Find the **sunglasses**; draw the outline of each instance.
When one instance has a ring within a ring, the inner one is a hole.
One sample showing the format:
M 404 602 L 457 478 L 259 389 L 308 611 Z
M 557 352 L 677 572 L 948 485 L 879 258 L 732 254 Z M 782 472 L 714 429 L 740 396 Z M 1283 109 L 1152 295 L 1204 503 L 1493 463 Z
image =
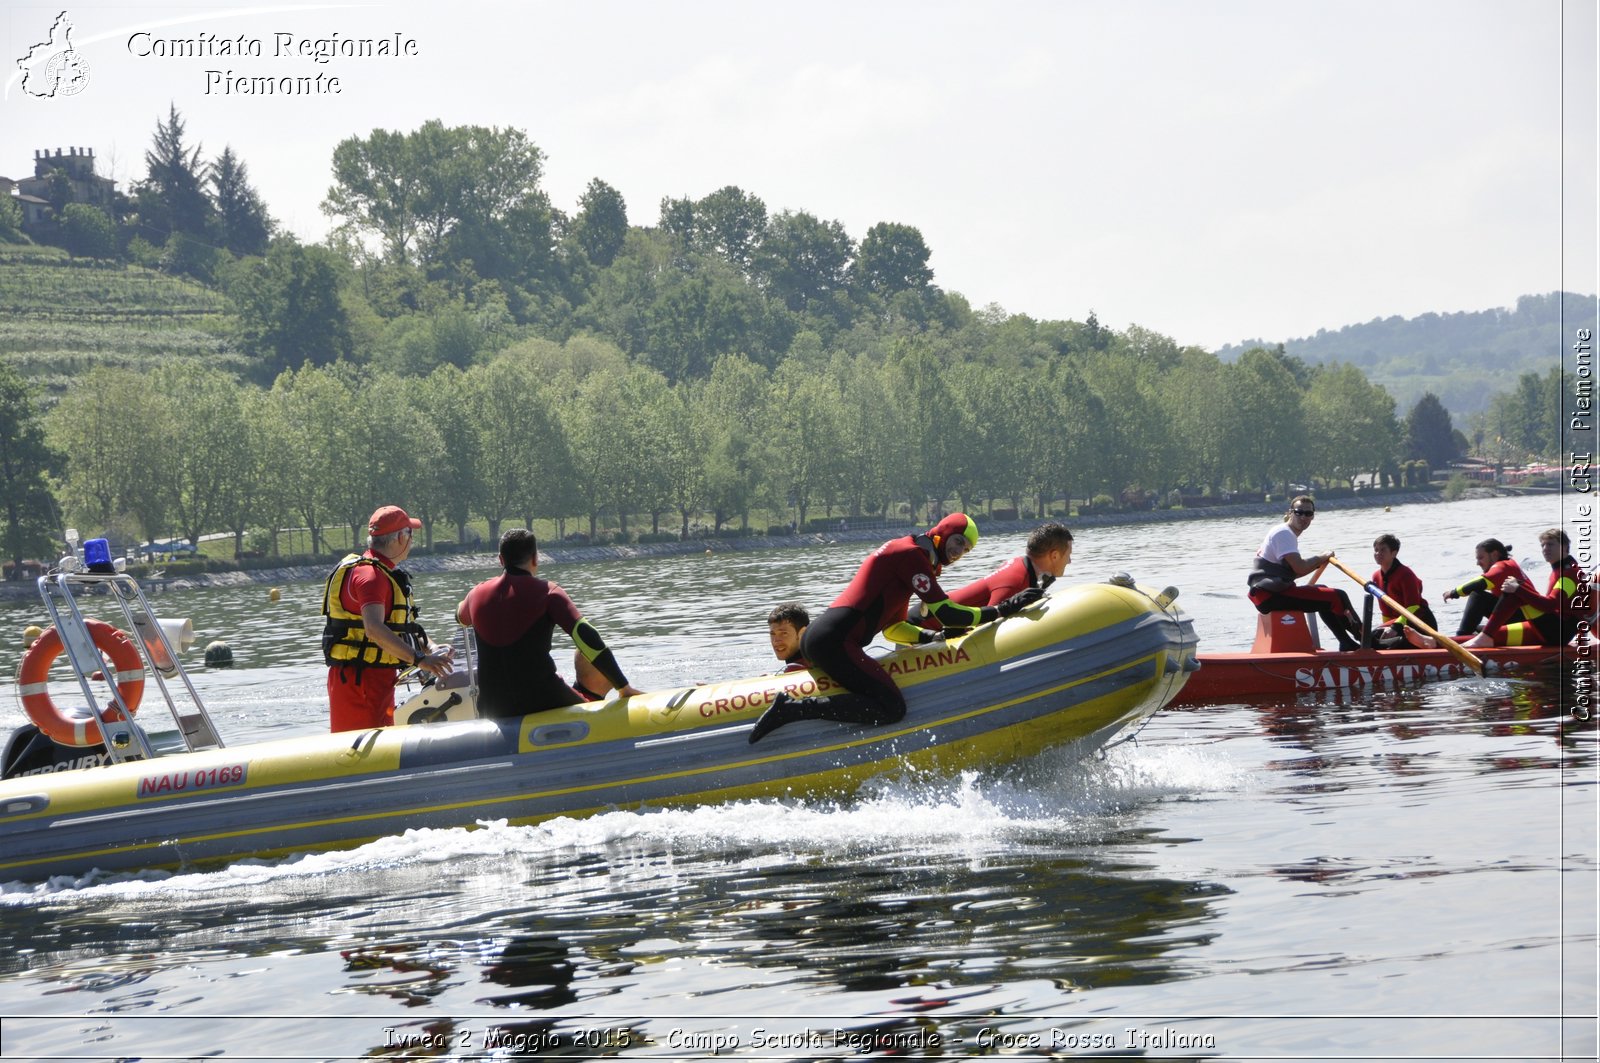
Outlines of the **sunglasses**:
M 1291 512 L 1296 515 L 1307 517 L 1313 517 L 1316 515 L 1315 511 L 1311 511 L 1299 509 L 1293 509 Z

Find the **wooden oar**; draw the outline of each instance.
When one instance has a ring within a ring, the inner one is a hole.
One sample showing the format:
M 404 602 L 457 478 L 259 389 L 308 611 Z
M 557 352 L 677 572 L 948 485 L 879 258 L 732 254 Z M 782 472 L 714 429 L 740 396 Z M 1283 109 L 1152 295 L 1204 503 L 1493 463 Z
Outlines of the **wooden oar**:
M 1421 633 L 1434 639 L 1439 645 L 1481 676 L 1484 672 L 1483 661 L 1459 643 L 1443 635 L 1416 617 L 1414 613 L 1385 593 L 1373 583 L 1363 579 L 1360 575 L 1331 554 L 1328 561 L 1363 587 L 1365 591 L 1408 618 L 1409 622 Z

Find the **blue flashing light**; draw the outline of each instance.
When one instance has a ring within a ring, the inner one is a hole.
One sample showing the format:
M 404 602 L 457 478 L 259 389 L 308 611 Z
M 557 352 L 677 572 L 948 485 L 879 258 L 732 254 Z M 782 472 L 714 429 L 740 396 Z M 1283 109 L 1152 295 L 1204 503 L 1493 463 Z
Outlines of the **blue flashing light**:
M 94 573 L 111 573 L 115 571 L 108 540 L 104 538 L 98 538 L 85 541 L 83 545 L 84 560 L 87 571 Z

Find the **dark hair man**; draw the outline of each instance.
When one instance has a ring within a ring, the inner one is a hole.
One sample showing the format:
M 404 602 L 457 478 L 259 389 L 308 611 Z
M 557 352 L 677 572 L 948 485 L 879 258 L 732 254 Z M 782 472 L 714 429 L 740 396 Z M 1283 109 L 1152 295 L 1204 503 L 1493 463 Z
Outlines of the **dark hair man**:
M 643 693 L 629 684 L 611 650 L 561 587 L 538 576 L 537 538 L 528 529 L 513 529 L 503 534 L 498 551 L 503 573 L 474 587 L 457 607 L 457 619 L 475 630 L 479 654 L 478 711 L 484 717 L 516 716 L 579 703 L 587 700 L 559 677 L 550 650 L 554 628 L 559 627 L 571 637 L 580 651 L 623 697 Z
M 801 651 L 802 638 L 810 623 L 809 613 L 797 603 L 782 603 L 770 612 L 767 619 L 770 643 L 775 656 L 786 665 L 784 671 L 796 671 L 808 669 L 810 665 Z
M 1058 522 L 1048 522 L 1033 530 L 1027 539 L 1024 555 L 1012 559 L 987 576 L 967 584 L 952 592 L 949 599 L 958 604 L 979 607 L 997 605 L 1027 588 L 1045 589 L 1064 574 L 1065 569 L 1071 562 L 1074 538 L 1070 529 Z M 937 630 L 941 625 L 918 604 L 912 608 L 911 619 L 925 628 Z

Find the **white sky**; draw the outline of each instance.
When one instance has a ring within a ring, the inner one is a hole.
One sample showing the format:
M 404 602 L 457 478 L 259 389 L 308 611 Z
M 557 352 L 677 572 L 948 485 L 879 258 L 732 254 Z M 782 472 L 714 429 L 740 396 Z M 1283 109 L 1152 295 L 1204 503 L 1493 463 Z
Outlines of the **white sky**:
M 321 238 L 332 148 L 378 127 L 409 132 L 427 120 L 519 127 L 548 155 L 544 190 L 569 213 L 593 176 L 621 190 L 633 224 L 655 224 L 662 196 L 702 196 L 730 183 L 762 198 L 771 213 L 790 208 L 841 221 L 855 239 L 880 220 L 918 226 L 932 250 L 936 284 L 1035 318 L 1082 320 L 1092 310 L 1111 328 L 1137 324 L 1207 348 L 1250 338 L 1287 339 L 1378 317 L 1508 306 L 1520 295 L 1557 289 L 1596 292 L 1595 7 L 1593 0 L 1186 0 L 993 0 L 990 4 L 888 0 L 589 0 L 299 5 L 100 3 L 66 5 L 91 81 L 76 95 L 41 100 L 22 92 L 14 62 L 45 37 L 66 0 L 51 4 L 9 2 L 0 16 L 6 83 L 0 106 L 0 175 L 30 176 L 34 149 L 87 146 L 122 186 L 144 175 L 143 153 L 172 102 L 209 158 L 231 144 L 275 217 L 306 241 Z M 301 38 L 403 36 L 417 40 L 415 58 L 311 60 L 271 55 L 277 32 Z M 341 94 L 267 97 L 206 93 L 208 68 L 250 76 L 337 75 Z M 142 30 L 161 38 L 260 38 L 262 58 L 134 56 L 128 37 Z

